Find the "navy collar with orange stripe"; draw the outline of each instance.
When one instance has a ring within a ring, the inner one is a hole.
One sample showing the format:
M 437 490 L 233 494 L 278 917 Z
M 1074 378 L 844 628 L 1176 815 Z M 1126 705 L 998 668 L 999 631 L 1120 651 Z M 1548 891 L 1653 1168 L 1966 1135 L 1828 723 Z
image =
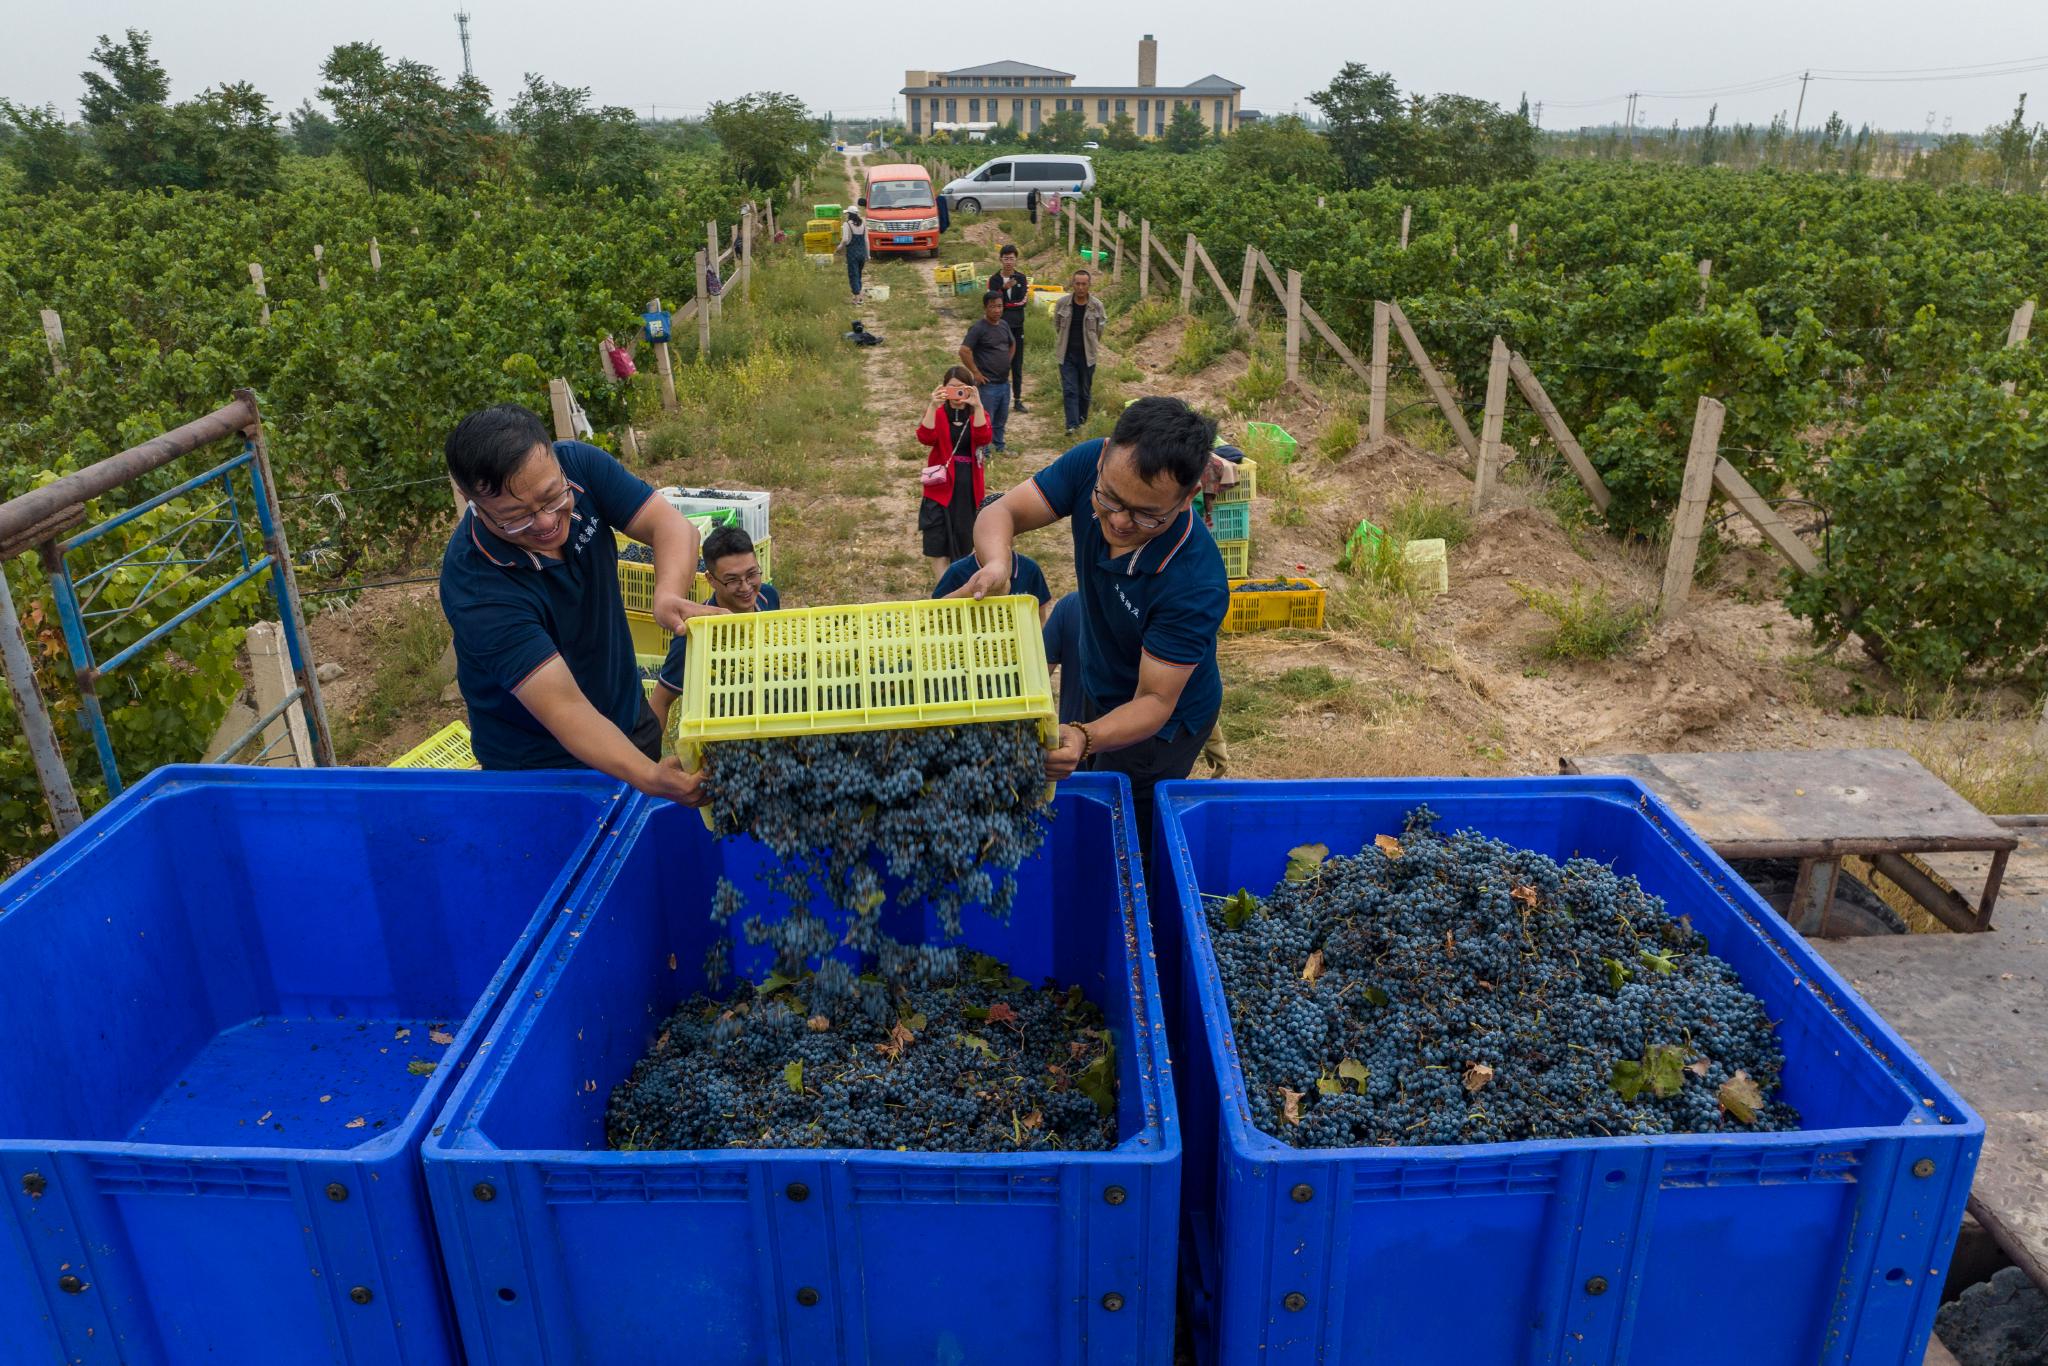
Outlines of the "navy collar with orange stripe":
M 1132 578 L 1142 571 L 1156 575 L 1163 572 L 1183 547 L 1192 534 L 1194 522 L 1192 507 L 1183 511 L 1176 525 L 1169 527 L 1134 550 L 1121 555 L 1108 554 L 1109 544 L 1104 537 L 1102 562 Z M 1088 512 L 1097 521 L 1097 535 L 1101 536 L 1100 517 L 1090 500 Z M 1154 552 L 1156 547 L 1156 554 L 1149 566 L 1145 561 L 1146 554 Z

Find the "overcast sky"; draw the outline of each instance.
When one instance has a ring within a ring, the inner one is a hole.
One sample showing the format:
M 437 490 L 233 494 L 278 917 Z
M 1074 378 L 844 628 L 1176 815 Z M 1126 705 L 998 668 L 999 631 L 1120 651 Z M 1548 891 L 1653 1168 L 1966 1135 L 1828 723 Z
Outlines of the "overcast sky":
M 1160 42 L 1160 82 L 1182 84 L 1214 71 L 1245 85 L 1246 107 L 1290 111 L 1349 59 L 1392 72 L 1404 90 L 1459 91 L 1511 104 L 1525 91 L 1549 128 L 1620 120 L 1628 90 L 1642 90 L 1638 124 L 1698 123 L 1718 98 L 1721 122 L 1764 121 L 1797 101 L 1800 69 L 1815 71 L 1803 123 L 1810 127 L 1837 109 L 1853 124 L 1977 131 L 2008 116 L 2020 92 L 2037 91 L 2029 112 L 2048 119 L 2048 4 L 2041 0 L 1857 0 L 1725 0 L 1713 6 L 1646 0 L 1473 0 L 1456 7 L 1329 0 L 1181 0 L 1170 7 L 1104 0 L 892 8 L 833 0 L 778 0 L 772 6 L 470 0 L 475 69 L 503 109 L 527 70 L 592 90 L 598 101 L 691 116 L 710 101 L 768 88 L 792 92 L 820 111 L 885 116 L 906 68 L 946 68 L 1011 58 L 1074 71 L 1084 83 L 1133 84 L 1139 35 L 1149 24 Z M 82 72 L 96 33 L 146 28 L 180 98 L 222 81 L 248 78 L 284 109 L 317 92 L 319 64 L 335 44 L 363 39 L 455 74 L 462 63 L 452 0 L 367 0 L 316 4 L 298 0 L 0 0 L 0 95 L 76 113 Z M 1990 74 L 1899 79 L 1969 68 Z

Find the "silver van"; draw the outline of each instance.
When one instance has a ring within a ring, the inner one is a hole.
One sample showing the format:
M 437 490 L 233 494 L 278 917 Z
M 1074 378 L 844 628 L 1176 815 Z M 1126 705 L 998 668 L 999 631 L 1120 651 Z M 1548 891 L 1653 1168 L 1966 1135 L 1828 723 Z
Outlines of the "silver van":
M 1091 157 L 1064 153 L 1029 153 L 995 158 L 946 185 L 943 190 L 954 212 L 968 214 L 1001 209 L 1025 209 L 1029 192 L 1035 188 L 1042 195 L 1055 191 L 1063 195 L 1092 194 L 1096 181 Z

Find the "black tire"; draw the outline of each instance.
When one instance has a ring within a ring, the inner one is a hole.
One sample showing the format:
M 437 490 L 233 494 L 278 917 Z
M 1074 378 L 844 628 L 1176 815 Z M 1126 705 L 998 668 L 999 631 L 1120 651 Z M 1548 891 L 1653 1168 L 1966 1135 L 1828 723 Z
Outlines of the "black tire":
M 969 197 L 958 200 L 953 207 L 954 213 L 969 214 L 978 214 L 981 210 L 980 200 Z

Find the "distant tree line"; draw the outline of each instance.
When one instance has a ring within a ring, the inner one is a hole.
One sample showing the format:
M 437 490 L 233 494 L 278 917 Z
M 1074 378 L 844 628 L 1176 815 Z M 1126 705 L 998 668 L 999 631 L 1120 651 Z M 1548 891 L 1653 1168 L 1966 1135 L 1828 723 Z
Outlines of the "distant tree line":
M 632 198 L 654 192 L 664 155 L 714 152 L 726 158 L 735 177 L 760 190 L 776 188 L 802 168 L 823 131 L 797 98 L 766 92 L 713 104 L 702 123 L 652 123 L 623 107 L 595 105 L 588 89 L 561 86 L 530 72 L 508 110 L 494 114 L 489 89 L 471 77 L 445 81 L 433 67 L 411 59 L 393 59 L 374 43 L 358 42 L 337 46 L 321 66 L 323 110 L 307 99 L 281 119 L 266 97 L 248 82 L 227 83 L 173 103 L 169 75 L 151 53 L 150 34 L 130 28 L 119 42 L 103 35 L 92 50 L 76 125 L 51 106 L 35 107 L 0 97 L 0 156 L 30 193 L 69 187 L 133 190 L 188 189 L 254 195 L 280 186 L 287 156 L 340 159 L 373 191 L 458 190 L 475 184 L 525 180 L 542 192 L 579 196 L 605 191 Z

